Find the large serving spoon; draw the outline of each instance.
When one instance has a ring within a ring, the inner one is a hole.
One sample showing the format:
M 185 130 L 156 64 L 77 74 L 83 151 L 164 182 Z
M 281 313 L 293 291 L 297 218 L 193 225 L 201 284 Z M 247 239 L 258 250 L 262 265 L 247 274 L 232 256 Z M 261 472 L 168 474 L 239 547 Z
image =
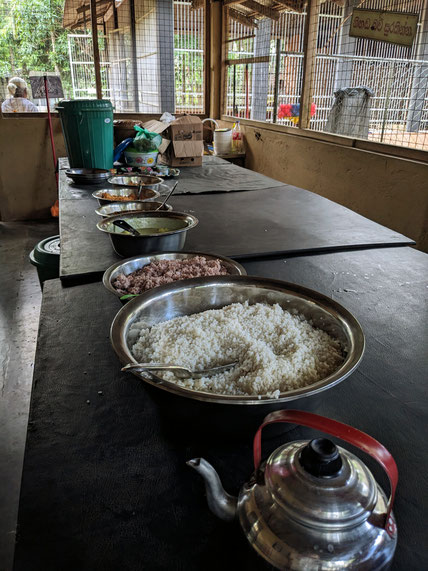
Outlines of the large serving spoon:
M 172 195 L 176 188 L 178 184 L 178 180 L 173 186 L 171 190 L 161 204 L 154 210 L 156 211 L 160 210 L 165 204 Z
M 210 376 L 221 373 L 236 366 L 239 362 L 235 362 L 227 364 L 198 371 L 192 371 L 184 367 L 169 364 L 149 363 L 128 364 L 120 370 L 127 372 L 138 371 L 146 371 L 171 372 L 178 377 L 183 379 L 194 378 L 198 379 L 203 377 Z
M 113 225 L 114 225 L 130 233 L 134 236 L 136 237 L 140 237 L 141 235 L 139 231 L 137 230 L 124 220 L 120 219 L 113 221 Z

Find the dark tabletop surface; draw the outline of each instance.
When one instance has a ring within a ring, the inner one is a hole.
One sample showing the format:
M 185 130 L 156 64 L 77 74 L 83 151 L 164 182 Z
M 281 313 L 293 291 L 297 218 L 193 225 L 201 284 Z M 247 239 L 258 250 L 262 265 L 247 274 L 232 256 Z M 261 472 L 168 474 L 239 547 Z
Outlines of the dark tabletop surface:
M 196 194 L 210 192 L 234 192 L 244 190 L 257 190 L 283 186 L 283 183 L 251 170 L 232 164 L 228 161 L 215 156 L 204 156 L 202 167 L 181 167 L 179 176 L 165 179 L 166 185 L 171 185 L 178 180 L 179 182 L 174 194 Z M 76 199 L 89 194 L 95 189 L 102 188 L 104 186 L 82 186 L 76 185 L 66 176 L 65 170 L 60 169 L 60 181 L 59 194 L 60 198 Z
M 15 571 L 103 571 L 239 569 L 255 570 L 267 568 L 247 545 L 237 525 L 220 522 L 208 510 L 200 477 L 184 464 L 187 459 L 203 454 L 217 469 L 227 490 L 235 494 L 252 471 L 251 445 L 252 431 L 238 438 L 224 425 L 216 434 L 204 433 L 196 416 L 190 421 L 192 431 L 176 422 L 186 404 L 177 396 L 172 405 L 159 398 L 161 390 L 148 388 L 142 381 L 119 372 L 119 364 L 109 344 L 109 326 L 121 303 L 98 283 L 67 288 L 55 279 L 45 283 L 19 513 Z M 427 339 L 428 256 L 407 247 L 365 250 L 246 262 L 247 273 L 278 278 L 316 289 L 343 304 L 358 318 L 366 335 L 366 353 L 358 370 L 341 384 L 310 399 L 314 412 L 348 423 L 380 440 L 396 458 L 400 476 L 394 511 L 398 522 L 398 547 L 392 569 L 399 571 L 428 569 L 428 549 L 425 518 L 428 506 L 428 458 L 426 448 L 427 394 L 426 376 L 428 360 Z M 279 438 L 265 438 L 264 450 L 267 455 L 281 442 L 316 436 L 315 430 L 294 429 Z M 380 484 L 388 491 L 386 477 L 364 454 L 357 453 L 371 468 Z M 293 408 L 303 408 L 300 400 L 293 402 Z
M 346 208 L 314 193 L 287 184 L 279 187 L 261 189 L 257 191 L 228 192 L 173 196 L 169 201 L 176 210 L 192 213 L 200 220 L 198 226 L 188 232 L 185 249 L 219 254 L 239 258 L 246 258 L 261 255 L 284 254 L 409 244 L 413 241 Z M 113 251 L 109 236 L 96 228 L 96 224 L 101 218 L 94 213 L 99 204 L 91 195 L 93 188 L 68 185 L 62 171 L 60 183 L 60 223 L 61 245 L 60 276 L 63 280 L 85 281 L 99 278 L 108 267 L 120 259 Z M 258 174 L 242 168 L 250 177 Z M 226 173 L 227 165 L 218 167 Z

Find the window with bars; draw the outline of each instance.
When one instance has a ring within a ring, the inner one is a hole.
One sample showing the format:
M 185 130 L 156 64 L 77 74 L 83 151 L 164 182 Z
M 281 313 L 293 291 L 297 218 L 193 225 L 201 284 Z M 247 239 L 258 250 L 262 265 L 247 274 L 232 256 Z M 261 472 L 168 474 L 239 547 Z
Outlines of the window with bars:
M 200 0 L 96 0 L 96 42 L 94 42 L 90 0 L 21 0 L 17 3 L 9 0 L 0 0 L 4 17 L 0 32 L 6 29 L 6 23 L 16 41 L 9 41 L 8 46 L 2 46 L 0 33 L 0 52 L 5 59 L 1 66 L 0 97 L 7 98 L 7 81 L 15 74 L 27 79 L 32 71 L 55 73 L 61 76 L 65 98 L 97 98 L 97 67 L 99 66 L 101 96 L 111 100 L 117 112 L 159 114 L 167 111 L 171 113 L 205 113 L 206 33 L 205 2 Z M 42 16 L 51 19 L 43 29 L 33 22 Z M 21 28 L 28 29 L 35 26 L 35 33 L 31 39 L 22 35 Z M 29 58 L 28 53 L 30 46 L 45 57 Z M 17 21 L 17 5 L 27 4 L 27 11 L 20 10 Z M 41 111 L 45 109 L 43 101 L 36 101 Z M 61 42 L 51 42 L 52 37 L 60 38 Z
M 428 150 L 428 28 L 426 13 L 427 0 L 313 0 L 309 17 L 306 4 L 290 0 L 272 1 L 268 12 L 257 3 L 245 2 L 238 3 L 229 0 L 225 6 L 226 28 L 226 76 L 225 113 L 230 115 L 369 140 L 407 147 Z M 380 27 L 379 13 L 384 15 L 382 36 L 371 37 L 356 37 L 354 10 L 365 10 L 363 27 L 367 28 L 369 21 Z M 407 34 L 413 25 L 415 36 L 410 46 L 402 45 L 403 38 L 391 37 L 390 24 L 401 27 Z

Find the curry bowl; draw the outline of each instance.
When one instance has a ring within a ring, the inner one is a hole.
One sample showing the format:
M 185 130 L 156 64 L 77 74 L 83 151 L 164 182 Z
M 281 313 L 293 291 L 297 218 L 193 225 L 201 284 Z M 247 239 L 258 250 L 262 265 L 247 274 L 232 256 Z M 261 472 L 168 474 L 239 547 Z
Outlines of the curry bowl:
M 179 251 L 183 249 L 188 230 L 194 228 L 198 223 L 198 219 L 190 214 L 172 211 L 168 212 L 160 211 L 146 212 L 142 211 L 115 215 L 104 219 L 97 224 L 97 228 L 103 232 L 109 234 L 115 252 L 122 257 L 129 257 L 156 252 Z M 130 233 L 114 225 L 115 220 L 124 220 L 142 235 L 134 236 Z
M 101 206 L 95 210 L 96 214 L 104 218 L 118 214 L 143 211 L 156 211 L 159 207 L 159 211 L 170 211 L 173 209 L 171 205 L 166 204 L 162 205 L 162 202 L 154 201 L 143 201 L 141 202 L 121 202 L 111 203 Z
M 159 192 L 153 189 L 143 187 L 138 194 L 138 189 L 132 188 L 118 188 L 112 187 L 108 189 L 104 188 L 93 192 L 92 196 L 97 199 L 100 206 L 108 205 L 112 203 L 143 202 L 157 198 L 160 196 Z

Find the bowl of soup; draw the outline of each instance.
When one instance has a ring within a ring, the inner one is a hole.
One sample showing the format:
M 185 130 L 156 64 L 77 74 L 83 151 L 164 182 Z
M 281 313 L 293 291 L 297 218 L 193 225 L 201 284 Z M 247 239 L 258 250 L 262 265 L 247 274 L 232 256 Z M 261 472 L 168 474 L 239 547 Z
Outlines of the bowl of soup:
M 198 223 L 197 218 L 190 214 L 173 211 L 142 211 L 118 214 L 104 219 L 97 224 L 97 228 L 101 231 L 109 234 L 113 248 L 118 255 L 128 257 L 154 252 L 173 251 L 179 251 L 183 249 L 188 231 L 195 227 Z M 138 232 L 140 236 L 136 236 L 114 224 L 115 220 L 123 220 Z

